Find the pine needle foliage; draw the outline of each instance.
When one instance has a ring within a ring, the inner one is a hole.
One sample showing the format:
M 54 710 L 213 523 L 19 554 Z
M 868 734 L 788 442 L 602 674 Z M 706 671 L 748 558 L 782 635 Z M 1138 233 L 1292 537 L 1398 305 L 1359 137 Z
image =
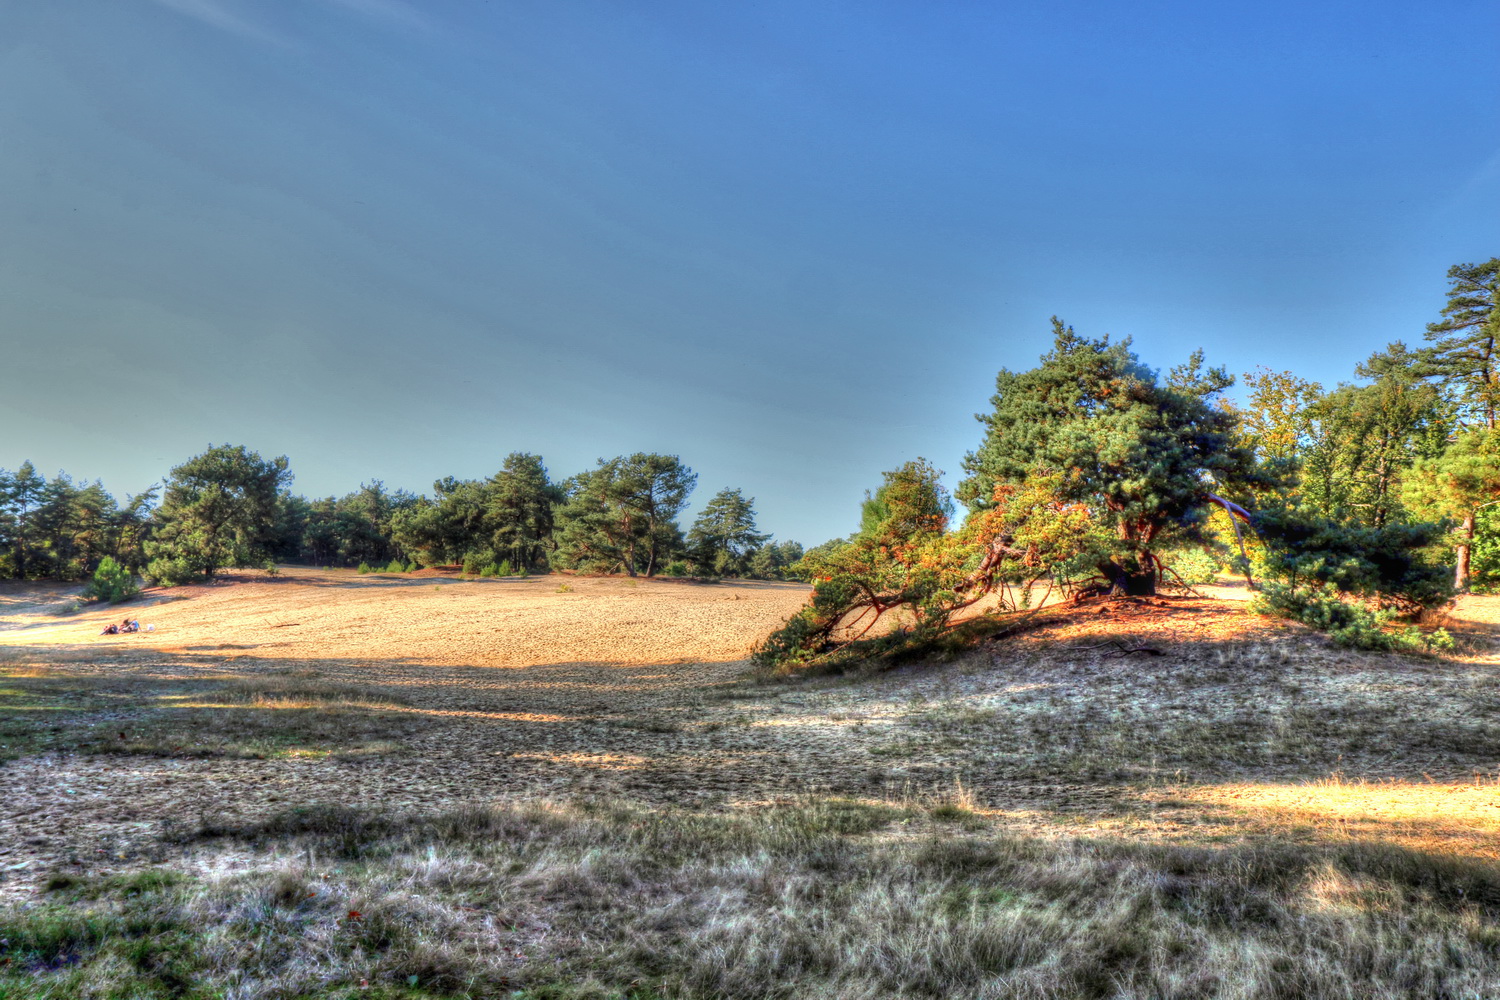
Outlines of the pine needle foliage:
M 1238 491 L 1242 497 L 1269 480 L 1237 433 L 1238 416 L 1214 402 L 1234 381 L 1222 368 L 1204 368 L 1201 350 L 1163 381 L 1130 350 L 1130 340 L 1087 339 L 1053 317 L 1054 346 L 1037 367 L 1024 372 L 1000 371 L 991 412 L 977 416 L 987 431 L 979 449 L 964 458 L 965 478 L 957 497 L 978 512 L 992 504 L 996 485 L 1022 483 L 1039 467 L 1062 472 L 1060 500 L 1085 505 L 1114 539 L 1092 569 L 1114 591 L 1150 595 L 1163 579 L 1165 564 L 1157 555 L 1163 548 L 1209 542 L 1205 527 L 1216 492 Z

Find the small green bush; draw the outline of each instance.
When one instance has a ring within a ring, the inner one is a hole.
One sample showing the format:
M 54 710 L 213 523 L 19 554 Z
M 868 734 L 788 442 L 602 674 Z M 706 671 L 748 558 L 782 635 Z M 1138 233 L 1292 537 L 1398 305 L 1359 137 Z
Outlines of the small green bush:
M 372 568 L 367 562 L 361 562 L 357 568 L 357 572 L 360 574 L 368 574 L 374 571 Z
M 1216 580 L 1219 573 L 1223 568 L 1216 558 L 1200 548 L 1182 549 L 1168 555 L 1165 560 L 1170 569 L 1182 583 L 1192 586 L 1211 584 Z
M 272 576 L 279 575 L 279 569 L 273 559 L 267 559 L 262 566 L 267 575 Z
M 91 600 L 98 600 L 108 603 L 116 603 L 139 592 L 139 587 L 134 574 L 111 557 L 105 556 L 82 593 L 84 597 Z
M 406 566 L 400 559 L 393 559 L 385 568 L 385 572 L 390 573 L 402 573 L 406 572 Z
M 475 576 L 480 575 L 482 564 L 477 556 L 469 555 L 464 558 L 462 566 L 462 575 L 467 576 Z
M 144 574 L 148 581 L 161 586 L 172 587 L 187 583 L 201 578 L 203 574 L 182 557 L 159 557 L 148 563 Z
M 677 578 L 686 577 L 688 574 L 688 567 L 685 561 L 679 560 L 675 560 L 668 563 L 663 572 L 664 576 Z
M 500 562 L 496 570 L 496 575 L 502 577 L 510 577 L 513 573 L 513 567 L 508 559 Z
M 1328 585 L 1321 589 L 1298 589 L 1276 582 L 1267 582 L 1251 603 L 1251 611 L 1298 621 L 1328 633 L 1338 643 L 1346 647 L 1370 650 L 1421 653 L 1453 650 L 1454 640 L 1444 628 L 1425 634 L 1415 626 L 1401 627 L 1392 623 L 1396 615 L 1389 611 L 1376 610 L 1341 600 L 1335 587 Z
M 479 575 L 483 578 L 489 578 L 494 577 L 497 573 L 497 566 L 492 562 L 483 567 L 480 571 Z
M 417 561 L 414 560 L 407 563 L 403 572 L 412 573 L 416 572 L 421 568 Z

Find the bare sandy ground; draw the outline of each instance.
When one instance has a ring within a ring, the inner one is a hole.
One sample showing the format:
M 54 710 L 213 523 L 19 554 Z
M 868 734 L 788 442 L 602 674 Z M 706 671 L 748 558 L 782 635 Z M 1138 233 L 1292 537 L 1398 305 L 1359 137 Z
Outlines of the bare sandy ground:
M 1298 715 L 1308 685 L 1322 685 L 1335 701 L 1378 688 L 1396 709 L 1428 688 L 1437 668 L 1415 661 L 1351 657 L 1301 628 L 1247 616 L 1235 593 L 1176 602 L 1127 602 L 1064 610 L 1017 646 L 978 651 L 954 666 L 916 665 L 876 677 L 757 686 L 748 682 L 750 648 L 805 601 L 809 588 L 793 583 L 702 584 L 560 577 L 462 582 L 429 574 L 381 577 L 291 568 L 277 578 L 251 573 L 207 586 L 152 593 L 117 608 L 63 614 L 77 588 L 0 586 L 0 669 L 84 680 L 130 679 L 162 699 L 193 678 L 301 678 L 368 689 L 408 726 L 382 752 L 285 754 L 254 758 L 167 754 L 36 752 L 0 765 L 0 895 L 30 892 L 39 874 L 65 865 L 107 869 L 161 858 L 164 830 L 208 822 L 235 823 L 310 804 L 429 810 L 542 796 L 603 795 L 707 807 L 743 805 L 814 792 L 911 800 L 953 793 L 1018 825 L 1134 813 L 1141 796 L 1123 788 L 1168 780 L 1174 764 L 1143 752 L 1118 718 L 1132 712 L 1145 739 L 1155 714 L 1198 721 L 1218 704 L 1280 704 L 1286 728 L 1324 724 Z M 1266 738 L 1290 747 L 1253 777 L 1298 781 L 1339 769 L 1360 780 L 1460 774 L 1500 764 L 1495 747 L 1450 752 L 1442 742 L 1393 756 L 1374 738 L 1367 749 L 1298 749 L 1271 725 Z M 1470 598 L 1457 613 L 1478 645 L 1465 668 L 1482 680 L 1497 674 L 1490 643 L 1500 600 Z M 1251 776 L 1214 746 L 1237 731 L 1207 727 L 1173 751 L 1203 774 L 1227 781 Z M 1154 643 L 1161 656 L 1111 658 L 1101 639 Z M 102 625 L 128 615 L 154 627 L 149 634 L 99 636 Z M 132 725 L 128 704 L 89 722 L 107 733 Z M 1156 825 L 1201 825 L 1197 812 L 1176 818 L 1152 805 Z M 1137 761 L 1127 773 L 1109 762 Z

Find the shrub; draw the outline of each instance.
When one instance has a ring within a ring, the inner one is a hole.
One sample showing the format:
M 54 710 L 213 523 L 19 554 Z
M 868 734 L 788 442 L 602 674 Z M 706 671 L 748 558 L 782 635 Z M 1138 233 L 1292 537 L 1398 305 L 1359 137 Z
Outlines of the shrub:
M 139 587 L 133 573 L 110 556 L 105 556 L 82 593 L 85 598 L 111 603 L 116 603 L 139 592 Z
M 527 567 L 523 563 L 516 571 L 517 576 L 523 579 L 529 577 L 530 573 Z
M 513 569 L 509 559 L 502 561 L 496 569 L 495 575 L 502 577 L 508 577 L 512 575 Z
M 357 568 L 357 572 L 360 574 L 368 574 L 374 571 L 372 568 L 367 562 L 361 562 Z
M 273 559 L 266 559 L 263 565 L 263 568 L 267 575 L 272 576 L 279 575 L 279 569 Z
M 1427 557 L 1443 536 L 1442 526 L 1433 524 L 1395 524 L 1377 528 L 1352 526 L 1286 509 L 1264 511 L 1256 515 L 1256 529 L 1264 544 L 1263 573 L 1295 589 L 1302 585 L 1315 589 L 1330 586 L 1341 593 L 1374 599 L 1381 607 L 1393 607 L 1410 615 L 1442 604 L 1453 598 L 1452 570 Z
M 202 577 L 202 573 L 183 558 L 179 557 L 159 557 L 151 561 L 147 566 L 144 574 L 148 581 L 161 586 L 171 587 L 180 585 Z
M 1208 552 L 1198 548 L 1185 548 L 1166 556 L 1164 560 L 1172 571 L 1181 582 L 1190 586 L 1210 584 L 1216 580 L 1219 573 L 1223 568 L 1218 560 Z
M 494 577 L 497 572 L 497 566 L 492 562 L 483 567 L 480 571 L 479 575 L 484 578 Z
M 683 560 L 675 560 L 668 563 L 662 574 L 669 577 L 680 578 L 688 575 L 688 566 Z
M 467 576 L 475 576 L 480 574 L 482 566 L 480 559 L 474 555 L 466 555 L 462 564 L 462 575 Z
M 417 572 L 421 568 L 417 561 L 413 560 L 406 564 L 404 572 L 409 573 Z
M 1338 644 L 1352 648 L 1382 651 L 1415 652 L 1452 651 L 1455 642 L 1444 628 L 1425 634 L 1414 626 L 1400 627 L 1392 623 L 1395 616 L 1392 611 L 1370 608 L 1341 600 L 1335 587 L 1327 585 L 1320 589 L 1297 589 L 1283 583 L 1267 582 L 1250 604 L 1254 612 L 1298 621 L 1328 633 Z
M 406 566 L 400 559 L 394 559 L 385 567 L 385 572 L 390 573 L 402 573 L 406 572 Z

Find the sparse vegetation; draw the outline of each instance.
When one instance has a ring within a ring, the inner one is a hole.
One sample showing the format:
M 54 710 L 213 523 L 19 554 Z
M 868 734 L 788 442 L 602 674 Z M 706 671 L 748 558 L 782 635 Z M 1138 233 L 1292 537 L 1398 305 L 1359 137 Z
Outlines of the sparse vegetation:
M 334 655 L 341 640 L 308 633 L 301 649 L 227 642 L 171 654 L 123 644 L 112 654 L 15 649 L 0 666 L 0 779 L 45 765 L 58 787 L 26 787 L 52 811 L 86 810 L 140 773 L 173 783 L 169 810 L 132 814 L 128 850 L 45 846 L 25 877 L 34 894 L 0 906 L 0 997 L 482 997 L 788 997 L 788 986 L 822 996 L 1215 996 L 1484 995 L 1500 987 L 1500 868 L 1478 855 L 1500 830 L 1486 785 L 1468 776 L 1491 768 L 1500 685 L 1491 661 L 1411 659 L 1343 649 L 1304 627 L 1260 619 L 1229 601 L 1132 599 L 1042 609 L 1030 630 L 944 665 L 929 662 L 873 682 L 728 685 L 703 662 L 673 663 L 665 648 L 640 669 L 554 667 L 569 654 L 538 648 L 529 664 L 476 682 L 468 654 L 448 668 L 423 662 L 421 633 L 375 634 L 422 665 L 414 670 L 392 654 Z M 703 588 L 580 579 L 563 584 L 572 598 L 532 597 L 572 621 L 583 607 L 604 635 L 644 622 L 652 635 L 692 606 L 732 615 L 772 588 Z M 253 583 L 282 601 L 345 585 L 339 600 L 401 602 L 353 607 L 350 618 L 430 620 L 419 602 L 464 599 L 333 573 L 323 580 Z M 474 588 L 475 610 L 522 598 L 526 588 Z M 388 804 L 429 780 L 445 789 L 430 805 Z M 204 628 L 220 628 L 237 588 L 214 588 L 215 608 Z M 512 658 L 520 630 L 498 638 Z M 511 628 L 545 634 L 536 617 Z
M 991 997 L 1152 995 L 1320 998 L 1352 995 L 1484 995 L 1500 987 L 1494 920 L 1500 912 L 1500 870 L 1490 861 L 1435 857 L 1383 844 L 1167 847 L 1116 837 L 1037 838 L 955 829 L 944 812 L 934 826 L 893 840 L 882 832 L 913 817 L 890 806 L 837 799 L 813 799 L 732 815 L 641 808 L 623 802 L 543 803 L 424 816 L 329 808 L 294 809 L 245 826 L 206 826 L 195 837 L 248 844 L 257 860 L 242 874 L 193 879 L 160 867 L 122 879 L 60 879 L 40 905 L 0 916 L 0 988 L 36 996 L 214 996 L 233 983 L 258 995 L 609 997 L 784 997 L 789 982 L 805 995 Z

